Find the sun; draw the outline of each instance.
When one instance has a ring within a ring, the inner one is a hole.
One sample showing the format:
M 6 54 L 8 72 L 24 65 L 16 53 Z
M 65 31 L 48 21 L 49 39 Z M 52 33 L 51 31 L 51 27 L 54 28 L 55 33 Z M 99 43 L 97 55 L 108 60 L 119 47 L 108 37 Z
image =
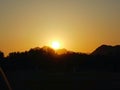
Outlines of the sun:
M 53 41 L 52 44 L 52 48 L 55 49 L 59 49 L 60 47 L 60 43 L 57 41 Z

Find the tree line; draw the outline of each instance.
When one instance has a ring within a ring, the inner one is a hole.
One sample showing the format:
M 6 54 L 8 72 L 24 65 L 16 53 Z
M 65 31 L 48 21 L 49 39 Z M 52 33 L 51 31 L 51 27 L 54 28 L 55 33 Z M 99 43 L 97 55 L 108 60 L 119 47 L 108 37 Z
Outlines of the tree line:
M 114 56 L 108 55 L 97 55 L 89 54 L 74 52 L 67 51 L 66 53 L 59 55 L 51 48 L 49 47 L 43 48 L 35 47 L 37 48 L 33 48 L 28 51 L 20 52 L 16 52 L 8 53 L 10 54 L 6 57 L 4 57 L 4 53 L 0 51 L 0 61 L 1 67 L 5 70 L 13 70 L 11 71 L 18 70 L 37 70 L 43 72 L 73 72 L 90 71 L 102 71 L 119 72 L 120 70 L 120 56 L 118 55 Z

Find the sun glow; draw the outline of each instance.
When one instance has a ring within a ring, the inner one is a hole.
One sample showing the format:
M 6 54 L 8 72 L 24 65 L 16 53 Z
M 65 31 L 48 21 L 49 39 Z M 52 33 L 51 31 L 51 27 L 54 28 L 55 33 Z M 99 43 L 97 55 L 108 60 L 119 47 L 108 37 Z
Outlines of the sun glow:
M 57 41 L 53 41 L 52 44 L 52 48 L 55 49 L 59 49 L 60 47 L 60 43 Z

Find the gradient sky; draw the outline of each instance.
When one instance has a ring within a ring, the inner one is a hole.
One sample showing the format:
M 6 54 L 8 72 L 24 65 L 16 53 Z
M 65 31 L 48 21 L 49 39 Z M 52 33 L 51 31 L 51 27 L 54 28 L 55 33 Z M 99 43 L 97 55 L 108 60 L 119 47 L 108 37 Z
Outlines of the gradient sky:
M 84 52 L 90 52 L 94 50 L 94 49 L 102 44 L 108 44 L 113 45 L 120 44 L 120 0 L 0 0 L 0 50 L 6 53 L 5 54 L 9 53 L 7 52 L 19 51 L 23 51 L 37 46 L 41 47 L 45 45 L 50 45 L 51 41 L 57 40 L 61 42 L 61 47 L 70 50 Z

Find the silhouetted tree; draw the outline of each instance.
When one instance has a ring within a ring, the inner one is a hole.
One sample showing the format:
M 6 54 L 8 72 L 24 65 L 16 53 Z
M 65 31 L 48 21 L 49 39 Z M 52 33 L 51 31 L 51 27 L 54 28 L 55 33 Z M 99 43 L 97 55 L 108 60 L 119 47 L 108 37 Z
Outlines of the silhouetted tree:
M 1 50 L 0 52 L 0 63 L 2 61 L 4 57 L 4 54 Z

